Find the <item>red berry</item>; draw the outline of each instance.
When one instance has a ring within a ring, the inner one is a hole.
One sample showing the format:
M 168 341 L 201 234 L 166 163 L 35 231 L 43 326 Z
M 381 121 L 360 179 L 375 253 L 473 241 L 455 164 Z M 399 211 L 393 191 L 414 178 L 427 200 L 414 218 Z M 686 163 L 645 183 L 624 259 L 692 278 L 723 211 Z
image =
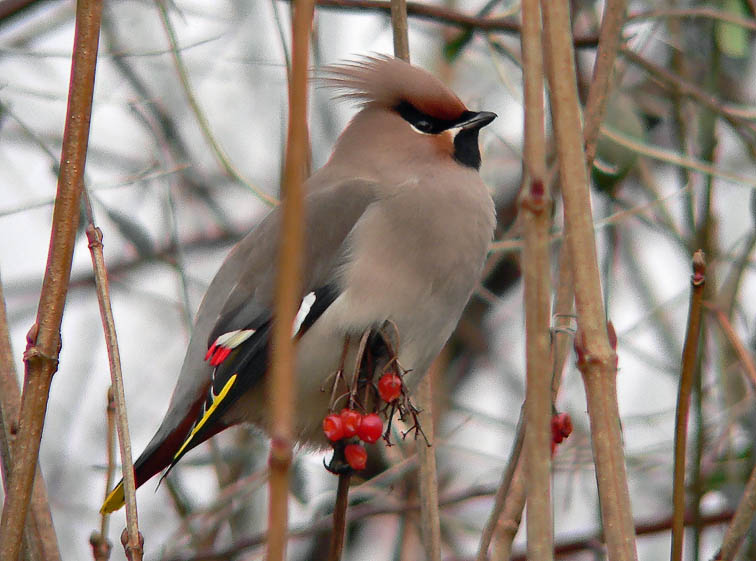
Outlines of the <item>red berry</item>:
M 383 431 L 383 422 L 378 414 L 373 413 L 364 416 L 357 432 L 358 437 L 363 441 L 369 443 L 374 443 L 379 439 Z
M 572 430 L 571 417 L 566 413 L 560 413 L 552 416 L 551 422 L 552 442 L 558 444 L 560 443 L 571 434 Z
M 344 424 L 339 414 L 330 414 L 323 419 L 323 430 L 327 438 L 331 441 L 338 441 L 345 437 Z
M 345 457 L 350 467 L 356 470 L 361 470 L 366 467 L 367 459 L 367 453 L 365 448 L 360 444 L 350 444 L 346 446 L 344 451 Z
M 402 380 L 396 373 L 387 373 L 381 377 L 378 383 L 378 391 L 380 396 L 385 402 L 390 403 L 400 397 L 402 388 Z
M 357 432 L 362 421 L 362 416 L 358 411 L 345 408 L 340 413 L 341 421 L 343 422 L 344 432 L 344 436 L 348 438 L 354 436 Z

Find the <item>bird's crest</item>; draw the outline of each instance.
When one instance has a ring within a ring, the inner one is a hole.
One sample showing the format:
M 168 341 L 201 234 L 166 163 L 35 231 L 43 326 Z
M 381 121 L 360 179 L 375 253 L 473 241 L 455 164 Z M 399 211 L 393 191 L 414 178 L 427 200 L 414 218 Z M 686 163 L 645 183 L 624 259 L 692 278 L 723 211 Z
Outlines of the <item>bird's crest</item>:
M 365 56 L 353 61 L 328 66 L 324 68 L 319 80 L 322 85 L 338 91 L 337 97 L 357 100 L 366 105 L 378 105 L 392 109 L 403 102 L 407 102 L 423 113 L 439 119 L 455 119 L 468 109 L 452 91 L 433 75 L 400 59 L 384 55 Z

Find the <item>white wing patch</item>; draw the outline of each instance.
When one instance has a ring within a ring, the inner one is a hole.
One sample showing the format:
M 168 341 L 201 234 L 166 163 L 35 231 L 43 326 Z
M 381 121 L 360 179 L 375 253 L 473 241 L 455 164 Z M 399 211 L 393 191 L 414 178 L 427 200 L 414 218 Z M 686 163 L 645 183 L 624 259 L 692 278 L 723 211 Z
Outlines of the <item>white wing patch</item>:
M 255 329 L 242 329 L 232 331 L 219 335 L 206 353 L 205 360 L 210 362 L 211 366 L 218 366 L 228 357 L 232 350 L 240 345 L 250 338 L 255 333 Z
M 232 351 L 246 341 L 255 334 L 255 329 L 239 329 L 220 334 L 209 348 L 205 356 L 205 360 L 209 362 L 213 366 L 218 366 L 229 356 Z M 297 335 L 316 300 L 316 295 L 314 291 L 308 293 L 303 299 L 294 321 L 292 332 L 292 338 Z
M 316 299 L 315 291 L 311 291 L 303 299 L 294 321 L 292 332 L 292 337 L 295 337 L 299 331 L 305 319 L 309 313 Z

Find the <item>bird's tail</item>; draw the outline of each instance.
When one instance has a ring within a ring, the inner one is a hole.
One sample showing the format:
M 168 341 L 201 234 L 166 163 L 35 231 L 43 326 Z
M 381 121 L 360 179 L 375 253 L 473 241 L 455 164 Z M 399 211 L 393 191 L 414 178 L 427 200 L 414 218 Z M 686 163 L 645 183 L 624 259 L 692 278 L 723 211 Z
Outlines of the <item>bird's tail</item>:
M 179 453 L 182 455 L 201 442 L 199 439 L 190 437 L 190 433 L 202 409 L 204 399 L 202 395 L 189 410 L 181 422 L 164 436 L 160 429 L 134 464 L 135 479 L 137 488 L 165 468 L 175 463 L 176 457 Z M 121 508 L 125 502 L 123 480 L 121 480 L 106 498 L 100 510 L 102 514 L 111 513 Z M 203 441 L 212 435 L 204 436 Z M 191 446 L 187 445 L 191 439 Z

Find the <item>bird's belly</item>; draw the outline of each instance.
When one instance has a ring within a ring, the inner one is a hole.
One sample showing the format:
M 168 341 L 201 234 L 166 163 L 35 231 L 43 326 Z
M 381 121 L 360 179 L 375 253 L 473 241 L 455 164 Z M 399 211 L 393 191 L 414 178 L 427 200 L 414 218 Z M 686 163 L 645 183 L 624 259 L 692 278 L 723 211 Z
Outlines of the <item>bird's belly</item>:
M 389 336 L 393 337 L 393 325 L 398 333 L 398 361 L 403 371 L 407 371 L 404 381 L 411 393 L 452 332 L 461 310 L 451 310 L 449 314 L 441 314 L 442 307 L 430 293 L 412 295 L 403 307 L 392 306 L 378 298 L 371 302 L 368 295 L 354 295 L 357 301 L 352 300 L 352 296 L 346 293 L 336 300 L 297 344 L 297 438 L 320 447 L 327 444 L 322 432 L 322 421 L 333 404 L 335 411 L 347 406 L 346 387 L 343 382 L 337 386 L 335 403 L 331 404 L 331 400 L 337 371 L 341 370 L 345 381 L 351 386 L 355 377 L 359 342 L 366 330 L 379 327 L 390 321 Z M 348 348 L 344 356 L 344 349 L 348 335 Z M 366 312 L 365 308 L 373 308 L 372 312 Z

